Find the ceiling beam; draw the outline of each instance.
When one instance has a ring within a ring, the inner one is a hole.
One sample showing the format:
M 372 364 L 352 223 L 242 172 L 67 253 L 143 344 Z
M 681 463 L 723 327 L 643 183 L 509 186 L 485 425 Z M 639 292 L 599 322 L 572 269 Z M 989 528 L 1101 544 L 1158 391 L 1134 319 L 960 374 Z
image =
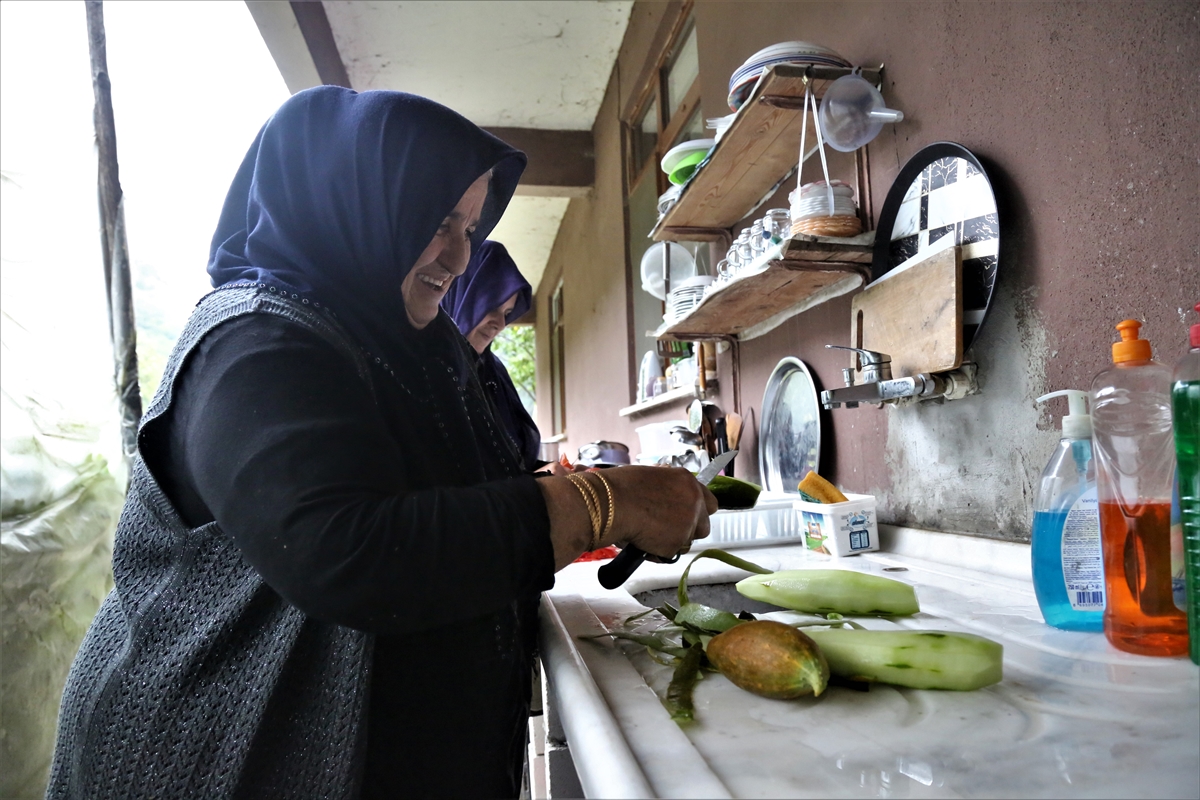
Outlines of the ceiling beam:
M 348 74 L 337 47 L 323 4 L 318 0 L 291 0 L 290 5 L 312 58 L 314 64 L 323 84 L 352 88 Z
M 595 159 L 592 131 L 545 130 L 525 128 L 489 127 L 489 132 L 527 154 L 528 164 L 517 189 L 517 194 L 528 196 L 573 197 L 588 195 L 594 183 Z
M 292 93 L 319 83 L 352 88 L 345 65 L 337 48 L 326 11 L 320 0 L 295 0 L 285 3 L 262 0 L 247 0 L 247 4 Z M 509 127 L 493 127 L 490 132 L 527 154 L 528 164 L 517 189 L 517 195 L 549 197 L 578 197 L 588 195 L 594 183 L 595 161 L 592 131 L 582 130 L 549 130 Z
M 321 85 L 321 80 L 290 4 L 276 0 L 246 0 L 246 4 L 275 63 L 290 93 L 294 94 L 305 89 Z

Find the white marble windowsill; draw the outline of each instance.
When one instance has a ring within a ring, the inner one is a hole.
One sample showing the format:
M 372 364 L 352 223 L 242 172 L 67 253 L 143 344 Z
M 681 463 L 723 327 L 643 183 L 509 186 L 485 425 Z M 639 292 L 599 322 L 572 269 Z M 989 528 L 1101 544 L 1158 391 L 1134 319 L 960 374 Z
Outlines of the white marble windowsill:
M 672 722 L 660 702 L 671 671 L 651 661 L 639 647 L 610 640 L 582 641 L 579 636 L 611 629 L 640 607 L 633 594 L 676 584 L 688 558 L 674 565 L 644 564 L 622 589 L 606 591 L 595 580 L 596 563 L 568 566 L 543 600 L 542 657 L 584 793 L 596 797 L 1200 797 L 1200 669 L 1184 658 L 1146 658 L 1118 652 L 1099 634 L 1063 632 L 1044 625 L 1029 580 L 1029 546 L 882 525 L 883 551 L 832 561 L 793 544 L 739 549 L 738 554 L 771 569 L 826 566 L 880 573 L 915 585 L 923 611 L 909 621 L 869 621 L 869 625 L 968 631 L 994 638 L 1005 646 L 1005 678 L 1000 684 L 973 692 L 935 692 L 875 686 L 866 694 L 832 686 L 821 698 L 776 702 L 745 693 L 717 674 L 703 678 L 696 690 L 697 722 L 685 729 Z M 719 583 L 746 576 L 718 562 L 699 562 L 692 572 L 692 583 Z

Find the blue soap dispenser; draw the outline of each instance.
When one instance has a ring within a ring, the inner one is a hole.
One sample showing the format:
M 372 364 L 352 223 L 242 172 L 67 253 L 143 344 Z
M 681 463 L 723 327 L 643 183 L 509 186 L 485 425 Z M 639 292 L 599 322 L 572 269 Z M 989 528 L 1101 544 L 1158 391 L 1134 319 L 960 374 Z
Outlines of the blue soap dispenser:
M 1102 631 L 1105 591 L 1095 467 L 1092 457 L 1092 420 L 1087 410 L 1087 392 L 1063 389 L 1037 398 L 1040 403 L 1061 396 L 1068 397 L 1069 412 L 1062 420 L 1062 439 L 1042 474 L 1035 503 L 1032 537 L 1032 568 L 1035 593 L 1046 623 L 1058 628 L 1079 631 Z

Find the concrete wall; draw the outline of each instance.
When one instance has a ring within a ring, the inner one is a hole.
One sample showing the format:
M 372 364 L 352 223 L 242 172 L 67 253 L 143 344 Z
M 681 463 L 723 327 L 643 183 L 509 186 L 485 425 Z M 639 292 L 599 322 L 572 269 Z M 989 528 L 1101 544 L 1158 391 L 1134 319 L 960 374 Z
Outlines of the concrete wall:
M 825 417 L 822 471 L 845 489 L 877 494 L 883 521 L 1011 539 L 1028 539 L 1035 481 L 1054 446 L 1062 408 L 1038 409 L 1033 398 L 1049 390 L 1086 387 L 1108 361 L 1114 323 L 1129 316 L 1142 319 L 1158 360 L 1173 364 L 1185 351 L 1189 308 L 1200 299 L 1200 120 L 1194 84 L 1200 73 L 1200 6 L 1193 2 L 914 2 L 701 2 L 696 4 L 704 116 L 724 115 L 728 76 L 750 53 L 780 40 L 801 39 L 831 45 L 854 63 L 884 65 L 888 103 L 906 112 L 906 122 L 886 130 L 869 147 L 873 207 L 876 217 L 896 173 L 917 150 L 938 140 L 958 141 L 985 160 L 1001 207 L 1001 256 L 994 304 L 969 356 L 979 364 L 982 395 L 943 405 L 902 409 L 837 409 Z M 681 406 L 624 420 L 615 411 L 628 403 L 632 360 L 627 335 L 618 108 L 623 107 L 669 4 L 638 2 L 596 127 L 597 185 L 593 198 L 572 201 L 548 269 L 565 275 L 568 375 L 568 452 L 596 438 L 619 439 L 636 448 L 635 425 L 682 415 Z M 757 471 L 756 432 L 765 380 L 780 357 L 799 356 L 826 387 L 840 385 L 845 357 L 823 349 L 824 343 L 847 343 L 851 310 L 849 295 L 805 312 L 767 335 L 741 345 L 741 399 L 749 430 L 738 465 L 742 475 Z M 721 407 L 733 409 L 729 353 L 721 356 Z M 548 422 L 547 376 L 539 375 L 539 409 Z M 545 280 L 538 301 L 544 303 L 557 280 Z M 820 169 L 807 167 L 804 181 L 816 179 Z

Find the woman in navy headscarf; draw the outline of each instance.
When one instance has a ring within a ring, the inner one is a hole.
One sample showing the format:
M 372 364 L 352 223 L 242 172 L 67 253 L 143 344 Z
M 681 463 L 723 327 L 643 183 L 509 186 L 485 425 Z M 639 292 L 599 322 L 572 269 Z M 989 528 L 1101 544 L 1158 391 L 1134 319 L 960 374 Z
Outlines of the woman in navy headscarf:
M 487 239 L 474 252 L 464 274 L 454 281 L 442 302 L 443 307 L 479 356 L 477 366 L 481 382 L 492 401 L 499 420 L 528 468 L 539 465 L 540 432 L 525 408 L 505 366 L 490 350 L 495 338 L 508 324 L 526 314 L 532 306 L 532 288 L 502 244 Z
M 512 796 L 518 791 L 528 709 L 538 594 L 597 537 L 579 488 L 566 477 L 530 477 L 502 432 L 471 364 L 476 356 L 438 304 L 504 210 L 524 166 L 525 156 L 437 103 L 410 95 L 320 87 L 292 96 L 263 127 L 233 181 L 214 238 L 208 270 L 216 289 L 198 304 L 170 358 L 161 385 L 141 424 L 127 501 L 115 534 L 114 583 L 81 645 L 64 691 L 48 798 Z M 669 557 L 706 532 L 715 501 L 683 470 L 633 468 L 609 478 L 616 500 L 612 528 L 600 543 L 631 541 L 650 553 Z M 637 508 L 657 508 L 663 514 L 638 517 Z

